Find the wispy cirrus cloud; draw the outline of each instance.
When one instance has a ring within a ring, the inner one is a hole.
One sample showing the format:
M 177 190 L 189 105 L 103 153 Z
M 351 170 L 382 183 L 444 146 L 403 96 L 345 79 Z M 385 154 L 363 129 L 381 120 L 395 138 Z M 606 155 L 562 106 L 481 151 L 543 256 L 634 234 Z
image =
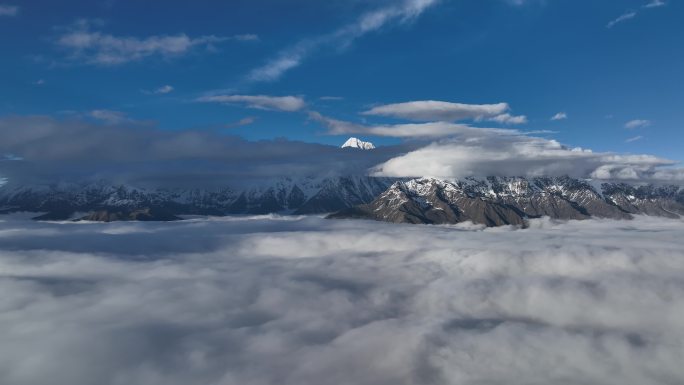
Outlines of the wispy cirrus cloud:
M 89 112 L 88 116 L 99 121 L 103 122 L 107 124 L 119 124 L 131 121 L 129 118 L 124 112 L 104 109 L 98 109 Z
M 246 117 L 239 120 L 235 122 L 231 123 L 225 125 L 224 128 L 234 128 L 246 126 L 255 123 L 257 119 L 258 118 L 254 117 L 249 116 L 251 117 Z
M 331 47 L 342 48 L 349 46 L 356 40 L 365 35 L 393 24 L 401 24 L 410 22 L 418 17 L 429 8 L 437 4 L 441 0 L 402 0 L 395 3 L 363 14 L 353 22 L 328 34 L 300 41 L 293 46 L 282 51 L 265 64 L 250 71 L 247 76 L 247 80 L 256 82 L 275 81 L 290 70 L 299 66 L 311 55 L 318 50 Z
M 526 124 L 528 121 L 526 116 L 515 116 L 508 113 L 504 113 L 487 119 L 486 120 L 495 122 L 503 124 L 510 125 Z
M 344 100 L 344 97 L 338 96 L 323 96 L 319 97 L 319 100 L 324 101 L 340 101 Z
M 625 124 L 625 128 L 630 129 L 644 128 L 652 125 L 652 122 L 649 120 L 639 119 L 629 121 Z
M 310 119 L 320 123 L 328 128 L 328 134 L 335 135 L 363 134 L 367 135 L 402 138 L 435 138 L 459 135 L 466 135 L 470 133 L 477 133 L 487 131 L 506 133 L 516 132 L 515 130 L 476 128 L 465 124 L 447 122 L 432 122 L 400 124 L 372 125 L 365 125 L 336 119 L 325 116 L 317 112 L 313 111 L 309 113 Z
M 636 137 L 632 137 L 625 140 L 626 143 L 630 143 L 642 140 L 645 137 L 641 136 L 634 136 Z
M 510 107 L 507 103 L 489 104 L 468 104 L 429 100 L 425 101 L 413 101 L 409 102 L 383 105 L 374 107 L 362 113 L 363 115 L 372 116 L 380 116 L 407 119 L 414 121 L 452 121 L 473 120 L 480 121 L 485 120 L 505 124 L 522 124 L 527 122 L 526 116 L 514 116 L 508 113 Z
M 643 6 L 643 8 L 654 8 L 661 7 L 667 5 L 667 4 L 665 1 L 661 0 L 652 0 L 652 1 Z
M 631 10 L 624 13 L 615 19 L 609 22 L 606 26 L 609 29 L 620 23 L 622 23 L 635 18 L 640 12 L 636 10 Z M 642 6 L 641 9 L 646 9 L 644 10 L 659 8 L 668 4 L 662 0 L 651 0 L 650 2 Z
M 212 95 L 198 98 L 197 101 L 207 103 L 238 104 L 246 105 L 249 108 L 269 110 L 276 110 L 290 112 L 300 111 L 306 107 L 306 102 L 302 97 L 296 96 L 278 96 L 256 95 Z
M 174 91 L 175 89 L 173 86 L 169 85 L 165 85 L 151 90 L 142 90 L 142 93 L 150 95 L 161 95 L 168 94 Z
M 635 11 L 628 11 L 615 19 L 609 22 L 606 26 L 609 29 L 620 23 L 630 20 L 637 16 L 637 12 Z
M 4 16 L 13 17 L 18 15 L 19 13 L 20 8 L 17 6 L 12 5 L 0 4 L 0 16 Z
M 182 56 L 187 54 L 196 48 L 212 49 L 215 45 L 229 41 L 249 41 L 258 40 L 257 35 L 246 35 L 224 36 L 208 35 L 196 37 L 191 37 L 183 33 L 174 35 L 156 35 L 144 37 L 118 36 L 101 32 L 93 29 L 94 25 L 98 26 L 102 23 L 85 20 L 80 20 L 68 28 L 55 39 L 55 46 L 68 53 L 68 60 L 85 64 L 109 66 L 119 65 L 140 60 L 151 57 L 173 58 Z

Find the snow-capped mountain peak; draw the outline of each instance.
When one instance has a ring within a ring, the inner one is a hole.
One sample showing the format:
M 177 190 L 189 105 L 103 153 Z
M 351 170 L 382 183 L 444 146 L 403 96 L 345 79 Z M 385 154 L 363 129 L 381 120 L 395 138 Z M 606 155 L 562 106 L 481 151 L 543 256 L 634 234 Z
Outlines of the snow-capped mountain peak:
M 370 150 L 375 149 L 375 146 L 370 142 L 366 142 L 354 137 L 350 137 L 341 147 L 342 148 L 355 148 L 365 150 Z

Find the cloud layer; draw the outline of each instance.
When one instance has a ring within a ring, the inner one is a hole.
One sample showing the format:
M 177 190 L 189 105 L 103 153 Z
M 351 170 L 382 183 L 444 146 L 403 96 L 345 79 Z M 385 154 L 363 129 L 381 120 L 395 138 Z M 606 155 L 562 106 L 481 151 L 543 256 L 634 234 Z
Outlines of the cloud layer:
M 507 103 L 477 105 L 428 100 L 429 101 L 415 101 L 377 106 L 362 113 L 363 115 L 372 116 L 380 116 L 398 118 L 416 121 L 425 121 L 429 122 L 440 121 L 485 120 L 492 121 L 503 124 L 522 124 L 527 122 L 526 116 L 513 116 L 509 114 L 510 108 Z
M 670 168 L 677 163 L 650 155 L 624 155 L 612 153 L 600 153 L 580 148 L 568 148 L 557 141 L 520 134 L 495 132 L 471 128 L 458 138 L 440 140 L 427 146 L 390 160 L 376 167 L 374 174 L 380 176 L 405 177 L 417 177 L 426 176 L 449 179 L 455 179 L 473 176 L 477 177 L 494 176 L 565 176 L 610 180 L 625 180 L 634 182 L 655 181 L 682 181 L 683 170 L 679 168 Z
M 362 124 L 330 118 L 314 111 L 309 112 L 309 117 L 327 127 L 330 135 L 343 135 L 358 134 L 428 140 L 432 143 L 409 153 L 401 155 L 375 167 L 372 171 L 372 175 L 392 177 L 433 177 L 449 179 L 457 179 L 466 177 L 509 176 L 565 176 L 609 180 L 627 180 L 635 183 L 683 181 L 684 169 L 675 167 L 677 162 L 650 155 L 640 154 L 596 153 L 588 149 L 567 147 L 555 140 L 533 136 L 553 132 L 544 130 L 527 132 L 513 129 L 480 127 L 450 121 L 469 120 L 476 122 L 487 120 L 502 124 L 526 123 L 526 116 L 510 116 L 508 103 L 478 105 L 432 101 L 415 101 L 411 102 L 377 106 L 361 114 L 368 116 L 377 116 L 413 120 L 421 123 L 377 124 Z M 629 129 L 648 127 L 652 122 L 645 120 L 632 120 L 624 126 Z M 567 114 L 561 111 L 551 118 L 552 121 L 567 119 Z M 626 140 L 632 142 L 644 138 L 640 136 Z
M 9 17 L 17 16 L 19 12 L 19 7 L 17 6 L 2 4 L 0 4 L 0 17 L 3 16 L 11 16 Z
M 635 11 L 630 11 L 621 15 L 607 24 L 607 28 L 612 28 L 616 25 L 623 22 L 630 20 L 637 16 L 637 12 Z
M 142 183 L 162 186 L 202 188 L 233 185 L 238 182 L 261 178 L 306 176 L 363 175 L 372 166 L 419 147 L 415 144 L 388 146 L 370 152 L 356 153 L 343 150 L 335 146 L 289 141 L 284 139 L 252 141 L 229 135 L 220 130 L 160 130 L 153 123 L 133 121 L 114 111 L 101 110 L 92 112 L 92 117 L 103 124 L 76 119 L 62 120 L 41 116 L 0 118 L 0 156 L 10 155 L 23 160 L 0 162 L 0 177 L 8 178 L 15 183 L 41 184 L 84 179 L 110 179 L 116 183 Z M 237 123 L 241 125 L 249 124 L 252 120 L 246 119 Z
M 306 103 L 303 98 L 296 96 L 278 96 L 256 95 L 214 95 L 210 96 L 205 96 L 198 99 L 199 102 L 234 104 L 244 104 L 250 108 L 270 110 L 276 110 L 288 112 L 293 112 L 301 110 L 306 107 Z
M 609 22 L 606 27 L 609 29 L 614 27 L 615 25 L 634 19 L 640 12 L 636 10 L 629 10 L 624 13 L 615 19 Z M 643 10 L 648 10 L 662 7 L 667 5 L 666 1 L 660 0 L 652 0 L 640 7 Z
M 551 117 L 551 121 L 556 121 L 569 119 L 567 113 L 563 112 L 560 112 Z
M 336 47 L 337 49 L 347 47 L 360 37 L 392 24 L 406 23 L 416 19 L 427 9 L 437 4 L 440 0 L 403 0 L 396 1 L 372 11 L 367 12 L 361 15 L 353 22 L 328 34 L 303 40 L 284 50 L 263 65 L 254 69 L 248 74 L 247 79 L 251 81 L 274 81 L 290 70 L 299 66 L 313 53 L 324 48 Z
M 644 128 L 647 127 L 651 126 L 652 122 L 648 120 L 638 119 L 636 120 L 632 120 L 628 122 L 625 124 L 625 128 L 630 129 Z
M 93 30 L 92 26 L 100 23 L 91 21 L 81 20 L 69 28 L 56 38 L 55 45 L 69 54 L 70 60 L 85 64 L 112 66 L 139 60 L 150 57 L 172 58 L 186 55 L 194 49 L 199 47 L 210 48 L 214 45 L 232 40 L 241 41 L 248 41 L 259 40 L 256 35 L 219 36 L 212 35 L 191 37 L 185 34 L 169 35 L 155 35 L 142 38 L 127 36 L 116 36 Z
M 137 384 L 141 385 L 222 384 L 318 384 L 590 384 L 673 384 L 682 382 L 684 295 L 683 222 L 644 218 L 629 222 L 595 221 L 561 223 L 536 219 L 529 230 L 410 226 L 300 218 L 229 218 L 166 224 L 51 224 L 0 220 L 0 352 L 0 383 L 23 385 Z
M 308 117 L 326 126 L 330 135 L 338 135 L 361 134 L 377 136 L 404 138 L 435 138 L 459 135 L 479 135 L 483 133 L 488 133 L 492 134 L 501 133 L 515 133 L 515 130 L 475 128 L 465 124 L 452 123 L 446 122 L 436 122 L 384 125 L 365 125 L 334 119 L 323 115 L 317 112 L 310 112 Z

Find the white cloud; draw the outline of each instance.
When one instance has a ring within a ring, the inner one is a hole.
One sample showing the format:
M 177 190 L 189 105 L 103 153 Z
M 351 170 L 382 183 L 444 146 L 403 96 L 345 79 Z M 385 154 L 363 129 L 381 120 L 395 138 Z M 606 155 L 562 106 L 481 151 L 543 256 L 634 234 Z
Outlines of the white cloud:
M 0 17 L 3 16 L 11 16 L 9 17 L 17 16 L 20 10 L 18 6 L 0 4 Z
M 637 16 L 637 12 L 633 11 L 630 11 L 623 14 L 617 18 L 609 22 L 606 27 L 609 28 L 613 28 L 616 24 L 624 22 L 629 20 L 632 19 Z
M 568 115 L 564 112 L 560 112 L 556 114 L 549 120 L 554 121 L 564 120 L 568 119 Z
M 170 85 L 165 85 L 152 90 L 143 90 L 142 92 L 146 94 L 152 95 L 156 94 L 157 95 L 170 93 L 174 91 L 174 87 Z
M 495 116 L 487 120 L 503 124 L 526 124 L 528 121 L 526 116 L 513 116 L 509 113 L 505 113 L 500 115 Z
M 308 117 L 324 125 L 329 129 L 328 134 L 333 135 L 362 134 L 378 136 L 396 137 L 403 138 L 429 138 L 462 135 L 479 135 L 485 132 L 507 134 L 515 134 L 519 132 L 513 130 L 499 129 L 477 128 L 464 124 L 445 122 L 435 122 L 404 124 L 386 125 L 363 125 L 335 119 L 324 116 L 317 112 L 310 112 Z
M 251 41 L 259 41 L 260 39 L 258 35 L 254 34 L 242 34 L 240 35 L 236 35 L 231 38 L 238 41 L 250 42 Z
M 433 143 L 427 146 L 392 159 L 374 168 L 374 175 L 397 177 L 418 177 L 427 176 L 450 179 L 456 179 L 473 176 L 479 177 L 494 176 L 562 176 L 567 175 L 578 178 L 648 180 L 672 180 L 681 178 L 682 169 L 671 168 L 676 162 L 649 155 L 624 155 L 612 153 L 598 153 L 586 149 L 566 147 L 554 140 L 532 137 L 519 133 L 472 129 L 458 136 Z
M 211 35 L 196 37 L 190 37 L 185 34 L 169 35 L 155 35 L 142 38 L 125 36 L 116 36 L 92 30 L 92 21 L 81 20 L 68 29 L 56 39 L 55 44 L 60 48 L 68 52 L 71 60 L 90 64 L 112 66 L 140 60 L 155 56 L 159 56 L 167 59 L 186 55 L 195 48 L 200 47 L 211 49 L 213 45 L 232 40 L 242 41 L 255 40 L 253 35 L 242 35 L 227 37 Z
M 174 90 L 173 86 L 171 86 L 167 84 L 168 85 L 162 86 L 152 91 L 148 91 L 148 93 L 150 93 L 158 95 L 170 94 Z
M 400 118 L 417 121 L 448 121 L 471 120 L 480 120 L 488 118 L 492 118 L 507 112 L 510 108 L 507 103 L 489 104 L 477 105 L 428 100 L 429 101 L 415 101 L 377 106 L 363 112 L 363 115 Z
M 510 109 L 508 103 L 488 104 L 479 105 L 473 104 L 467 104 L 429 100 L 425 101 L 415 101 L 377 106 L 370 109 L 361 114 L 371 116 L 380 116 L 400 118 L 416 121 L 440 121 L 445 122 L 450 121 L 473 120 L 479 121 L 483 120 L 492 121 L 503 124 L 523 124 L 528 122 L 526 116 L 514 116 L 508 113 Z
M 200 102 L 234 104 L 245 104 L 250 108 L 270 110 L 276 110 L 288 112 L 300 111 L 306 107 L 306 103 L 303 98 L 296 96 L 277 96 L 255 95 L 213 95 L 211 96 L 206 96 L 196 99 Z
M 435 140 L 431 144 L 398 156 L 376 166 L 370 171 L 375 176 L 398 177 L 431 177 L 456 179 L 473 176 L 479 177 L 496 176 L 569 176 L 581 178 L 645 180 L 683 180 L 684 169 L 672 168 L 677 162 L 648 155 L 624 155 L 612 153 L 596 153 L 586 149 L 567 147 L 556 141 L 532 136 L 548 131 L 525 132 L 511 129 L 474 127 L 464 124 L 445 122 L 385 125 L 366 125 L 333 119 L 316 112 L 309 112 L 310 118 L 326 126 L 330 135 L 342 135 L 357 134 Z
M 326 47 L 341 48 L 349 46 L 360 37 L 394 23 L 407 23 L 421 15 L 426 9 L 437 4 L 440 0 L 400 0 L 373 11 L 364 13 L 352 23 L 341 28 L 329 34 L 310 39 L 306 39 L 283 51 L 274 58 L 262 66 L 254 69 L 247 76 L 248 80 L 255 81 L 275 81 L 288 71 L 299 66 L 314 52 Z
M 94 110 L 89 113 L 89 116 L 93 118 L 108 124 L 118 124 L 126 122 L 130 120 L 124 112 L 109 110 L 101 109 L 97 109 L 99 110 Z
M 630 143 L 638 141 L 643 139 L 645 137 L 641 136 L 636 136 L 634 137 L 628 138 L 626 141 L 626 143 Z
M 112 183 L 125 183 L 138 186 L 204 189 L 248 184 L 255 180 L 288 177 L 323 177 L 343 175 L 364 175 L 368 169 L 397 155 L 416 148 L 419 144 L 401 144 L 359 154 L 346 151 L 334 146 L 281 139 L 250 141 L 226 133 L 227 122 L 190 130 L 162 130 L 153 122 L 130 120 L 122 112 L 100 110 L 87 116 L 71 115 L 62 120 L 41 116 L 11 116 L 0 119 L 0 154 L 12 154 L 25 160 L 21 162 L 0 162 L 0 177 L 9 178 L 15 186 L 43 186 L 62 181 L 81 183 L 85 181 L 102 180 Z M 248 124 L 249 118 L 238 123 Z
M 684 382 L 681 366 L 684 308 L 683 222 L 659 218 L 641 218 L 626 222 L 603 221 L 561 222 L 534 219 L 529 230 L 503 228 L 483 230 L 475 226 L 405 226 L 359 221 L 333 221 L 314 218 L 232 218 L 174 223 L 63 224 L 8 220 L 0 220 L 0 383 L 22 385 L 134 384 L 143 385 L 230 384 L 404 385 L 415 384 L 615 384 L 634 385 Z
M 630 129 L 634 129 L 648 127 L 652 125 L 652 122 L 648 120 L 638 119 L 636 120 L 632 120 L 628 122 L 625 124 L 625 128 Z
M 628 11 L 617 18 L 613 20 L 607 24 L 607 28 L 613 28 L 616 24 L 624 22 L 630 20 L 634 18 L 638 15 L 638 11 Z M 662 0 L 651 0 L 650 2 L 641 7 L 644 9 L 651 9 L 663 7 L 668 3 Z
M 661 7 L 666 5 L 666 2 L 662 0 L 651 0 L 650 2 L 645 5 L 644 4 L 644 8 L 654 8 Z
M 246 117 L 236 122 L 230 123 L 225 126 L 226 128 L 230 128 L 241 127 L 253 124 L 255 122 L 256 122 L 257 118 L 253 117 Z

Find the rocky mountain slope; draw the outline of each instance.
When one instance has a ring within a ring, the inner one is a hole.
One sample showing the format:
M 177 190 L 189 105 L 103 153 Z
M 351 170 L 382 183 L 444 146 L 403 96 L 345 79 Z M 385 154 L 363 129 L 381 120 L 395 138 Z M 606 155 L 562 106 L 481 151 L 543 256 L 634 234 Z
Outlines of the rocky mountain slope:
M 392 179 L 357 176 L 323 178 L 283 178 L 256 183 L 247 187 L 228 187 L 220 189 L 153 189 L 131 186 L 110 184 L 106 182 L 63 184 L 39 186 L 14 186 L 10 183 L 0 187 L 0 213 L 23 211 L 45 213 L 39 218 L 53 220 L 75 218 L 84 218 L 94 220 L 169 220 L 179 215 L 265 214 L 270 213 L 305 214 L 328 213 L 370 202 L 392 184 Z
M 428 178 L 397 182 L 370 203 L 343 210 L 329 217 L 334 218 L 361 218 L 400 223 L 451 224 L 469 221 L 487 226 L 514 225 L 524 225 L 527 218 L 546 216 L 559 219 L 586 219 L 591 217 L 623 219 L 629 219 L 635 214 L 641 214 L 674 218 L 684 217 L 684 190 L 678 186 L 633 186 L 626 184 L 604 183 L 598 187 L 586 181 L 566 177 L 554 178 L 509 178 L 491 177 L 481 180 L 471 178 L 454 182 Z

